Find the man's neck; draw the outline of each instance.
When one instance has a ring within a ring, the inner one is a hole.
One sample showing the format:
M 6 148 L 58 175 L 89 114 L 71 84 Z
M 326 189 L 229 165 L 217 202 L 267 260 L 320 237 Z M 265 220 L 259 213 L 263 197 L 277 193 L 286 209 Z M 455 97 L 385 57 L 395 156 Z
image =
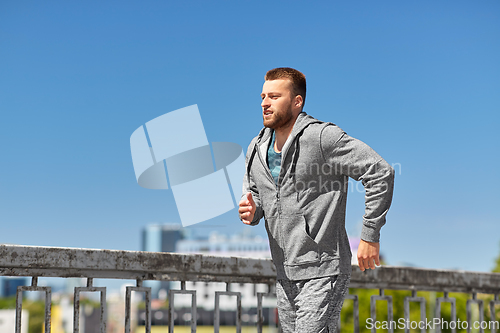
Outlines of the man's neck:
M 276 129 L 275 130 L 275 141 L 274 148 L 275 152 L 281 152 L 284 145 L 291 133 L 296 120 L 296 117 L 288 126 Z

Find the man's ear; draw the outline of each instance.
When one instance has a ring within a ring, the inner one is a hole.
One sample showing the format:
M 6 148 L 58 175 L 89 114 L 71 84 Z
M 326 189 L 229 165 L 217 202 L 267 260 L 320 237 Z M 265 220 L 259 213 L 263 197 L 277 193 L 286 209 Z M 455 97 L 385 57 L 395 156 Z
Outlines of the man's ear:
M 295 95 L 294 102 L 294 106 L 298 108 L 302 108 L 303 104 L 303 99 L 301 95 L 297 95 L 296 97 Z

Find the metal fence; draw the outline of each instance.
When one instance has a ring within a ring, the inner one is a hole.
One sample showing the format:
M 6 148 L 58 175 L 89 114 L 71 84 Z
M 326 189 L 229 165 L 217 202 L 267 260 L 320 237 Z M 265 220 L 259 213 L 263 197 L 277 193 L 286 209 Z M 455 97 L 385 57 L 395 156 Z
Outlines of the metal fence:
M 16 333 L 21 333 L 22 292 L 27 291 L 40 291 L 45 293 L 45 332 L 50 332 L 51 302 L 51 288 L 38 286 L 38 277 L 87 278 L 87 287 L 76 287 L 74 291 L 74 332 L 79 333 L 80 292 L 100 292 L 101 318 L 100 333 L 106 333 L 106 288 L 93 286 L 93 278 L 137 280 L 136 287 L 126 287 L 125 318 L 125 332 L 130 333 L 131 325 L 131 291 L 144 293 L 146 306 L 145 329 L 146 333 L 151 333 L 151 289 L 143 286 L 143 281 L 149 280 L 172 281 L 181 281 L 181 289 L 169 291 L 169 314 L 173 317 L 175 294 L 188 294 L 192 296 L 191 313 L 191 332 L 196 332 L 196 290 L 186 290 L 186 281 L 223 282 L 228 286 L 226 291 L 216 292 L 215 298 L 214 327 L 215 332 L 219 332 L 219 297 L 223 295 L 237 296 L 236 331 L 240 333 L 242 328 L 241 313 L 241 293 L 229 291 L 229 283 L 246 283 L 275 285 L 276 272 L 271 260 L 167 253 L 44 247 L 0 245 L 0 276 L 24 276 L 32 278 L 31 286 L 18 287 L 16 309 Z M 353 267 L 350 288 L 379 289 L 379 295 L 371 296 L 370 315 L 375 322 L 377 301 L 386 301 L 387 305 L 388 321 L 392 320 L 393 306 L 391 296 L 385 294 L 385 290 L 409 290 L 413 295 L 404 299 L 404 319 L 409 319 L 411 302 L 419 303 L 423 321 L 426 314 L 426 300 L 417 296 L 417 291 L 433 291 L 444 292 L 444 297 L 438 297 L 435 301 L 435 317 L 439 317 L 442 303 L 447 302 L 451 304 L 452 320 L 456 313 L 456 300 L 448 296 L 450 292 L 470 293 L 471 297 L 466 303 L 468 324 L 471 320 L 471 309 L 474 303 L 478 306 L 481 321 L 485 310 L 483 300 L 476 297 L 478 293 L 495 295 L 489 306 L 491 320 L 495 320 L 495 306 L 500 305 L 500 274 L 398 267 L 380 267 L 375 270 L 362 272 Z M 354 332 L 359 333 L 359 303 L 358 296 L 349 294 L 347 298 L 353 301 Z M 257 308 L 258 312 L 257 331 L 262 333 L 262 298 L 272 295 L 268 293 L 257 293 Z M 169 321 L 169 332 L 173 332 L 174 320 Z M 496 328 L 491 328 L 492 333 L 496 333 Z

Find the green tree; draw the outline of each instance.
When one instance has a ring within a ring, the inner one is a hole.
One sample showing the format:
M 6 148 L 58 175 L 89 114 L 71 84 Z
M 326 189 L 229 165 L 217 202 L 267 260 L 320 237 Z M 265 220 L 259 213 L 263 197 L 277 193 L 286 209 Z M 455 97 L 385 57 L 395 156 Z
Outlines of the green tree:
M 492 272 L 495 272 L 500 273 L 500 252 L 498 256 L 496 259 L 495 263 L 495 267 Z
M 29 316 L 28 333 L 42 333 L 45 320 L 45 303 L 42 301 L 35 301 L 23 300 L 23 308 L 29 312 Z
M 45 317 L 45 303 L 42 301 L 34 301 L 23 299 L 23 309 L 27 310 L 29 314 L 28 333 L 42 333 Z M 16 309 L 16 296 L 11 296 L 13 297 L 0 298 L 0 309 Z
M 15 309 L 16 307 L 16 296 L 14 296 L 10 297 L 0 298 L 0 309 Z
M 378 295 L 378 290 L 372 289 L 356 289 L 352 288 L 349 293 L 358 295 L 359 303 L 359 325 L 361 333 L 370 333 L 367 320 L 370 316 L 370 299 L 372 295 Z M 398 319 L 404 320 L 404 298 L 411 296 L 411 291 L 405 290 L 385 290 L 385 295 L 392 296 L 393 302 L 393 320 L 396 322 L 395 333 L 404 333 L 404 330 Z M 345 300 L 341 315 L 341 332 L 353 332 L 353 302 L 349 300 Z M 443 297 L 443 292 L 421 292 L 419 291 L 417 295 L 426 299 L 426 316 L 428 320 L 432 320 L 434 313 L 434 306 L 436 297 Z M 457 314 L 457 320 L 466 321 L 466 303 L 470 296 L 469 294 L 457 293 L 450 293 L 449 297 L 456 298 Z M 377 321 L 387 321 L 387 302 L 378 300 L 376 310 Z M 420 321 L 420 306 L 416 303 L 410 303 L 410 321 L 417 323 Z M 451 322 L 451 305 L 448 303 L 443 303 L 441 309 L 441 318 L 449 323 Z M 442 333 L 451 333 L 451 329 L 443 328 Z M 484 299 L 486 305 L 492 297 L 489 295 Z M 411 333 L 420 333 L 420 329 L 411 329 Z M 457 333 L 466 333 L 465 329 L 457 329 Z M 381 329 L 376 332 L 387 333 L 386 329 Z

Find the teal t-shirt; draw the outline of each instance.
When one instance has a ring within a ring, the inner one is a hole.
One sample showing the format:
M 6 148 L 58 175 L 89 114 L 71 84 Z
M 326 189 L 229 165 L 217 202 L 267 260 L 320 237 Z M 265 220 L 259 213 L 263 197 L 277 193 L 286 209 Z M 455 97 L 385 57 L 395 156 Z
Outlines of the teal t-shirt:
M 273 134 L 272 138 L 267 154 L 267 162 L 274 180 L 277 185 L 278 181 L 278 180 L 281 167 L 281 151 L 280 153 L 276 153 L 274 149 L 275 137 L 275 133 L 273 130 Z

